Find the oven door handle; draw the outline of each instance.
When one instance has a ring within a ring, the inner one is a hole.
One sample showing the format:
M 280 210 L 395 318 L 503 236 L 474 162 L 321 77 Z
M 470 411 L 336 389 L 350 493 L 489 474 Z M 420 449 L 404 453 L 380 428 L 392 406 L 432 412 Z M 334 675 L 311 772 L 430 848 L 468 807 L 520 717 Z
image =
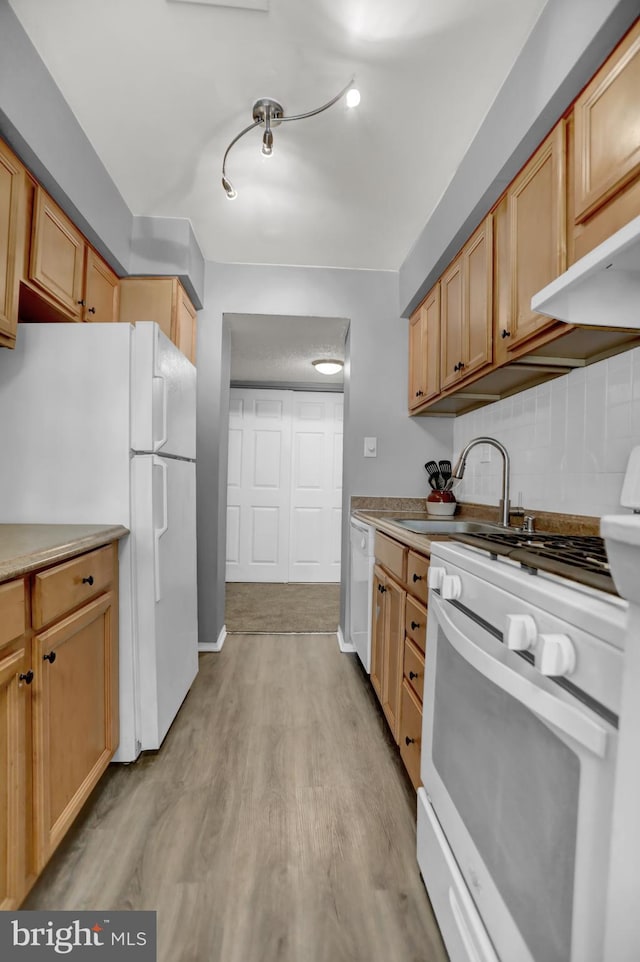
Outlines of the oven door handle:
M 608 732 L 584 713 L 542 689 L 476 645 L 463 634 L 451 618 L 440 600 L 435 597 L 431 613 L 435 614 L 448 641 L 461 657 L 486 678 L 526 707 L 544 722 L 571 738 L 600 758 L 604 758 L 607 750 Z

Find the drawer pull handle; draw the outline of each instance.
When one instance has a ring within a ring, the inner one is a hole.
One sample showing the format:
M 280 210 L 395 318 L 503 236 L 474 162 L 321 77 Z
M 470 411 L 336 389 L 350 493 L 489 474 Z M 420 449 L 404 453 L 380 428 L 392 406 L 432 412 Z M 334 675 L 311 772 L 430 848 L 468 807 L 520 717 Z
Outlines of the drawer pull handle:
M 34 672 L 30 669 L 25 673 L 21 673 L 19 676 L 19 680 L 24 682 L 28 685 L 32 683 L 34 676 Z
M 407 746 L 408 746 L 415 743 L 416 739 L 406 736 L 405 738 L 405 742 Z
M 91 586 L 94 584 L 94 580 L 93 576 L 89 576 L 82 579 L 82 583 L 85 584 L 85 583 Z
M 415 630 L 420 627 L 420 623 L 414 622 L 416 621 L 411 621 L 410 625 L 412 630 Z
M 412 577 L 412 579 L 414 583 L 418 581 L 422 580 L 423 576 L 414 573 Z
M 417 679 L 419 676 L 419 674 L 412 671 L 411 672 L 410 670 L 409 675 L 410 680 Z
M 49 661 L 52 665 L 55 661 L 57 656 L 55 651 L 50 651 L 49 653 L 45 654 L 44 653 L 43 660 Z

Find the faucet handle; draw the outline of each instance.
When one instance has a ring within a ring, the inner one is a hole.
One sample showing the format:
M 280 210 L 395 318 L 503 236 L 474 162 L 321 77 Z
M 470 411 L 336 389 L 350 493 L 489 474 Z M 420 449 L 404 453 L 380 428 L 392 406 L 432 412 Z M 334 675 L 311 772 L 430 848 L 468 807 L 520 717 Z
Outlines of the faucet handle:
M 522 527 L 522 531 L 526 533 L 534 533 L 535 520 L 535 516 L 531 515 L 525 515 L 523 521 Z

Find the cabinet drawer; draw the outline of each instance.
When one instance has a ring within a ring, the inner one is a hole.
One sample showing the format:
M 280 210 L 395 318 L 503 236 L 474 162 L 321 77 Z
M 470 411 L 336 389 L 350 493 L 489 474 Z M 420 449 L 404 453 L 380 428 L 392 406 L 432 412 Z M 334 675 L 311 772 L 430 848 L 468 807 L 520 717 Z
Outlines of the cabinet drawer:
M 376 561 L 397 577 L 401 581 L 405 582 L 407 549 L 398 543 L 382 534 L 376 532 L 375 539 L 375 555 Z
M 406 610 L 405 629 L 406 633 L 420 650 L 424 653 L 425 649 L 427 612 L 425 607 L 407 595 L 406 604 Z
M 110 545 L 80 556 L 36 575 L 34 581 L 33 608 L 33 626 L 37 629 L 47 624 L 102 592 L 112 583 L 114 568 L 113 550 Z
M 404 676 L 413 689 L 415 693 L 422 703 L 423 697 L 424 676 L 425 660 L 424 655 L 414 646 L 410 639 L 406 638 L 404 649 Z
M 429 558 L 409 550 L 407 564 L 407 582 L 410 593 L 426 604 L 428 591 L 427 579 L 429 564 Z
M 422 727 L 422 712 L 421 705 L 405 679 L 402 686 L 401 720 L 400 727 L 400 753 L 413 785 L 416 789 L 421 785 L 420 772 L 421 739 Z
M 25 594 L 24 581 L 19 579 L 0 586 L 0 648 L 24 634 L 26 628 L 25 619 Z

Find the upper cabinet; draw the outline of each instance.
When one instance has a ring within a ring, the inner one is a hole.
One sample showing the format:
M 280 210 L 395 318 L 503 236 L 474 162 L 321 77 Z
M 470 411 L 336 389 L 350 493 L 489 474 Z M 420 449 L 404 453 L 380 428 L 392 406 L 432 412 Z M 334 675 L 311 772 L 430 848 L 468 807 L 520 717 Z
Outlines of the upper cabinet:
M 410 370 L 409 375 L 409 410 L 417 408 L 438 394 L 440 389 L 440 284 L 438 283 L 427 296 L 425 300 L 410 320 L 409 343 Z
M 531 311 L 531 297 L 566 269 L 565 143 L 564 121 L 560 121 L 507 190 L 510 304 L 510 317 L 499 334 L 510 351 L 541 330 L 557 323 L 551 318 Z
M 174 277 L 132 277 L 124 279 L 120 282 L 120 304 L 119 321 L 131 323 L 146 320 L 156 321 L 165 335 L 195 364 L 196 344 L 196 311 L 178 279 Z
M 531 310 L 531 297 L 565 271 L 568 266 L 640 213 L 640 24 L 639 20 L 530 158 L 412 316 L 409 345 L 409 413 L 448 416 L 462 414 L 621 351 L 640 345 L 637 331 L 575 327 Z M 440 325 L 433 319 L 428 344 L 440 339 L 440 371 L 427 392 L 424 371 L 424 315 L 428 304 L 434 314 L 434 290 L 440 289 Z
M 630 31 L 574 103 L 574 172 L 573 199 L 575 226 L 575 258 L 582 256 L 640 213 L 640 20 Z
M 489 216 L 475 232 L 441 279 L 441 360 L 440 383 L 442 389 L 453 385 L 490 363 L 492 356 L 492 264 L 492 220 Z
M 27 247 L 20 299 L 20 319 L 30 321 L 114 322 L 118 319 L 119 278 L 90 246 L 80 231 L 40 186 L 28 178 L 26 191 L 27 225 L 30 229 L 30 243 Z
M 24 168 L 10 150 L 0 140 L 0 346 L 11 347 L 15 345 L 18 316 L 19 282 L 22 268 L 24 235 L 23 201 L 24 197 Z

